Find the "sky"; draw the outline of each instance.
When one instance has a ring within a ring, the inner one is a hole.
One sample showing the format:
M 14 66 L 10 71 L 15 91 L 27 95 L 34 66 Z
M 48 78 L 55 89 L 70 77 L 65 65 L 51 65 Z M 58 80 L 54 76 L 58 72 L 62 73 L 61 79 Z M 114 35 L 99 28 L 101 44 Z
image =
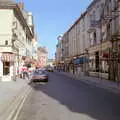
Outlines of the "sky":
M 47 47 L 48 53 L 48 58 L 54 58 L 55 50 L 56 50 L 57 38 L 60 34 L 64 34 L 68 29 L 81 14 L 81 13 L 85 11 L 87 7 L 91 2 L 93 0 L 17 0 L 17 2 L 24 2 L 25 6 L 25 10 L 29 11 L 33 13 L 34 19 L 35 28 L 38 38 L 38 42 L 39 46 L 43 46 Z

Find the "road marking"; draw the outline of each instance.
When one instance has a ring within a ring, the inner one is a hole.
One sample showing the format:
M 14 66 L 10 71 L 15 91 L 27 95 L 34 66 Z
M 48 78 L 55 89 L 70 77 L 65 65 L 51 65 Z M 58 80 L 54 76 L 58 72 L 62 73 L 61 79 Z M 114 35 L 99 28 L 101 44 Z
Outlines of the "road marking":
M 33 88 L 28 88 L 25 92 L 24 90 L 24 94 L 23 94 L 19 97 L 17 99 L 11 107 L 10 106 L 11 111 L 8 116 L 6 120 L 14 120 L 14 119 L 16 116 L 22 103 L 23 103 L 32 89 Z
M 19 114 L 26 100 L 28 96 L 32 90 L 32 88 L 30 88 L 30 89 L 27 93 L 26 95 L 25 93 L 25 97 L 24 95 L 22 102 L 20 104 L 14 117 L 12 120 L 17 120 Z

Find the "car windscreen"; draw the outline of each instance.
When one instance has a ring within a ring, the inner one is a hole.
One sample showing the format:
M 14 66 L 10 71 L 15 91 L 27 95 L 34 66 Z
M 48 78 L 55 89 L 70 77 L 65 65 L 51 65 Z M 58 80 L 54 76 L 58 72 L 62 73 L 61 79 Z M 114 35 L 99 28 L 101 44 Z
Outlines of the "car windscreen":
M 38 70 L 33 73 L 35 74 L 45 74 L 45 71 L 39 70 Z

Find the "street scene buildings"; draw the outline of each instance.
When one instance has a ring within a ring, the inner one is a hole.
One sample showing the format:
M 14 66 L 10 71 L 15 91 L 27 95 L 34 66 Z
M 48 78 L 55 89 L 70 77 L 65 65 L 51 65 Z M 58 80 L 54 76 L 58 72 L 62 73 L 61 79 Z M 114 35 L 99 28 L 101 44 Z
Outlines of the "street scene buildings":
M 38 47 L 38 51 L 37 49 L 38 53 L 37 51 L 38 56 L 38 60 L 37 67 L 41 67 L 42 68 L 47 66 L 48 58 L 48 53 L 46 48 L 44 47 Z
M 25 10 L 24 7 L 24 3 L 20 2 L 21 3 L 16 3 L 9 0 L 3 1 L 4 0 L 0 1 L 0 18 L 3 18 L 1 19 L 0 20 L 0 61 L 0 81 L 11 81 L 15 79 L 20 73 L 23 66 L 24 65 L 31 67 L 29 66 L 31 66 L 35 68 L 36 61 L 38 60 L 37 47 L 38 47 L 37 43 L 37 39 L 36 34 L 34 28 L 35 27 L 34 24 L 33 17 L 32 13 Z
M 81 15 L 74 23 L 61 37 L 62 38 L 58 40 L 58 44 L 56 46 L 56 65 L 58 69 L 61 69 L 65 71 L 79 76 L 84 75 L 94 76 L 112 80 L 117 81 L 119 81 L 120 75 L 119 77 L 120 70 L 119 65 L 120 67 L 119 60 L 119 54 L 120 26 L 120 11 L 119 13 L 120 7 L 120 1 L 118 0 L 93 0 L 93 1 L 88 7 L 85 12 L 81 14 Z
M 19 0 L 25 2 L 15 2 L 16 0 L 0 0 L 0 120 L 120 120 L 120 0 L 54 0 L 47 1 Z M 71 26 L 65 31 L 66 26 L 75 18 L 75 20 Z M 79 10 L 84 10 L 84 11 L 79 14 Z M 75 15 L 79 16 L 77 20 Z M 40 42 L 39 39 L 39 33 L 40 35 Z M 36 30 L 39 30 L 38 34 Z M 59 33 L 63 31 L 63 34 Z

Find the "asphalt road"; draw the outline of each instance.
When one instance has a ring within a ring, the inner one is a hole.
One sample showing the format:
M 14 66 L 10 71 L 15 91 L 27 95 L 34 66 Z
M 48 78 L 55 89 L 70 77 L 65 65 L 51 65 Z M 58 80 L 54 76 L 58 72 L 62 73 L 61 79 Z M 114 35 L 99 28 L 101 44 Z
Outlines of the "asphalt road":
M 49 82 L 44 84 L 32 84 L 31 86 L 33 89 L 31 93 L 28 97 L 24 104 L 23 108 L 22 108 L 17 120 L 120 120 L 120 94 L 116 93 L 108 92 L 110 91 L 100 88 L 96 87 L 93 85 L 88 84 L 81 82 L 82 81 L 72 79 L 63 75 L 61 75 L 57 73 L 51 73 L 49 76 Z

